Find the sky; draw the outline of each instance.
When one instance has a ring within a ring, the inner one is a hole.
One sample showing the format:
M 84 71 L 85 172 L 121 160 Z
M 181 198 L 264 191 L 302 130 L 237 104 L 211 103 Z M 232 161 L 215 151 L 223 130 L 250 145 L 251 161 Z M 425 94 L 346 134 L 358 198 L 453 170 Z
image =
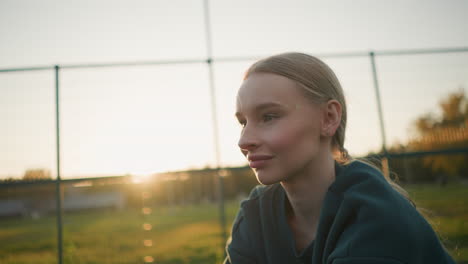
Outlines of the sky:
M 60 71 L 61 129 L 61 175 L 65 178 L 130 174 L 145 175 L 163 171 L 216 166 L 213 126 L 211 115 L 209 77 L 206 63 L 82 69 L 64 69 Z M 287 51 L 301 51 L 319 56 L 332 53 L 460 47 L 468 47 L 468 1 L 378 1 L 374 0 L 340 1 L 239 1 L 217 0 L 209 2 L 211 39 L 219 137 L 219 155 L 221 166 L 238 166 L 246 163 L 237 146 L 240 129 L 234 117 L 236 93 L 246 69 L 255 60 L 231 61 L 215 61 L 219 59 L 238 57 L 257 58 Z M 204 60 L 208 57 L 203 1 L 108 1 L 0 0 L 0 69 L 21 67 L 120 62 L 171 60 Z M 27 169 L 47 168 L 56 176 L 54 71 L 0 73 L 0 178 L 22 176 Z M 458 89 L 468 90 L 468 53 L 390 56 L 376 57 L 377 68 L 388 145 L 405 142 L 414 134 L 410 125 L 417 117 L 429 112 L 437 113 L 437 104 L 443 96 Z M 323 58 L 336 73 L 344 89 L 349 109 L 348 127 L 345 147 L 356 156 L 379 149 L 382 143 L 369 56 L 348 58 Z

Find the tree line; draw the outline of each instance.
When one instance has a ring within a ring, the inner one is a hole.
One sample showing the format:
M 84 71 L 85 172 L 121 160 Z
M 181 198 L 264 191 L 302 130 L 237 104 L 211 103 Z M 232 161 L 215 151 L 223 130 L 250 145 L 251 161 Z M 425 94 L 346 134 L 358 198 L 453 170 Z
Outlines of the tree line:
M 459 89 L 461 90 L 450 93 L 445 97 L 440 100 L 438 107 L 439 113 L 435 112 L 429 112 L 422 115 L 415 120 L 411 126 L 413 133 L 405 144 L 394 144 L 388 150 L 389 153 L 397 153 L 420 152 L 421 154 L 414 157 L 406 157 L 390 159 L 390 169 L 404 182 L 414 183 L 427 182 L 437 182 L 444 185 L 450 181 L 468 180 L 468 100 L 463 89 Z M 438 151 L 438 153 L 424 155 L 425 152 L 433 152 Z M 456 154 L 452 150 L 458 150 Z

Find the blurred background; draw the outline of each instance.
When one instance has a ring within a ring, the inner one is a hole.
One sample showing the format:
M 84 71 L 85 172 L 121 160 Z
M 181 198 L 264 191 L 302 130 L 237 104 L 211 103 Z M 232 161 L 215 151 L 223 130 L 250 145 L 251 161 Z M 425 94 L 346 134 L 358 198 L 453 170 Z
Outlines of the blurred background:
M 0 263 L 221 263 L 224 257 L 223 248 L 240 201 L 258 183 L 237 147 L 240 129 L 234 116 L 236 94 L 246 68 L 257 59 L 280 52 L 299 51 L 320 57 L 335 71 L 344 89 L 349 108 L 346 147 L 353 157 L 365 157 L 383 168 L 408 191 L 418 206 L 427 210 L 427 217 L 454 258 L 460 263 L 468 262 L 468 2 L 460 0 L 438 1 L 280 1 L 207 1 L 115 1 L 1 0 L 0 6 Z

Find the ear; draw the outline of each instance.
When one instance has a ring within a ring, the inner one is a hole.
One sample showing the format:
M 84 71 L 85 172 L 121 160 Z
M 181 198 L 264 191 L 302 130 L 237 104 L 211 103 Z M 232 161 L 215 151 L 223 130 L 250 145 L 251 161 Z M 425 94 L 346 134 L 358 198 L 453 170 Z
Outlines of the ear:
M 332 99 L 334 100 L 330 100 L 324 104 L 322 110 L 323 110 L 323 114 L 321 131 L 321 135 L 327 137 L 332 137 L 335 133 L 341 122 L 342 111 L 342 107 L 340 103 L 336 100 Z

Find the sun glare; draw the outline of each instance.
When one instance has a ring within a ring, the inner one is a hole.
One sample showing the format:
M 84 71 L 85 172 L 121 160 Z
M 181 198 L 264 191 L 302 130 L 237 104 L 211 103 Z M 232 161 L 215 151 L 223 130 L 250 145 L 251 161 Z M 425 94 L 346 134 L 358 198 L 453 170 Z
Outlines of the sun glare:
M 134 184 L 138 184 L 147 183 L 150 178 L 150 175 L 146 174 L 144 175 L 133 175 L 132 178 L 132 183 Z

